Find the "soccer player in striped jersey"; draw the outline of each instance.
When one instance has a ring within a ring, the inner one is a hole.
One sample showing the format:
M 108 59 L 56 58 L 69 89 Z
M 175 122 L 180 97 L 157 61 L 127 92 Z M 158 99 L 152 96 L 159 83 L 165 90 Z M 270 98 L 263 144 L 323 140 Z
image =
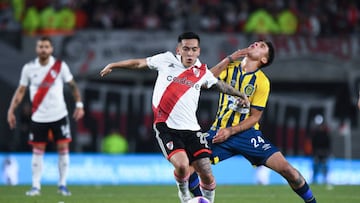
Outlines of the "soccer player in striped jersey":
M 270 90 L 270 84 L 269 80 L 262 70 L 265 67 L 270 65 L 274 58 L 274 48 L 271 42 L 259 41 L 244 49 L 238 50 L 224 59 L 211 70 L 219 79 L 246 94 L 250 101 L 250 111 L 239 107 L 233 97 L 224 93 L 220 93 L 219 98 L 219 104 L 215 120 L 207 133 L 207 139 L 212 150 L 211 163 L 216 164 L 233 156 L 238 155 L 244 156 L 252 165 L 257 166 L 263 165 L 275 171 L 284 177 L 295 193 L 308 203 L 316 203 L 315 197 L 306 181 L 299 171 L 290 165 L 278 148 L 269 141 L 262 133 L 259 129 L 259 122 L 267 102 Z M 189 187 L 195 196 L 201 195 L 201 192 L 197 186 L 199 181 L 195 172 L 190 176 Z M 241 60 L 232 61 L 239 58 L 244 58 Z
M 53 51 L 53 47 L 51 39 L 47 36 L 43 36 L 37 40 L 36 47 L 37 58 L 24 65 L 22 69 L 19 85 L 14 94 L 9 108 L 7 117 L 8 123 L 11 129 L 16 128 L 16 122 L 15 111 L 22 101 L 29 86 L 30 98 L 32 103 L 31 128 L 29 138 L 29 142 L 32 146 L 32 188 L 26 192 L 26 196 L 35 196 L 40 195 L 41 186 L 40 182 L 43 168 L 43 157 L 46 150 L 46 145 L 50 142 L 49 135 L 52 135 L 52 139 L 56 144 L 59 157 L 58 163 L 59 169 L 59 174 L 58 193 L 65 196 L 72 195 L 66 186 L 66 180 L 69 164 L 69 144 L 72 140 L 71 135 L 67 109 L 64 97 L 63 89 L 64 83 L 69 85 L 76 103 L 73 118 L 77 121 L 83 117 L 84 113 L 80 92 L 72 74 L 68 66 L 64 61 L 58 60 L 52 55 Z
M 117 68 L 142 69 L 147 68 L 157 71 L 158 73 L 153 93 L 152 102 L 154 117 L 154 129 L 156 133 L 156 138 L 164 156 L 174 167 L 174 175 L 178 188 L 178 195 L 182 203 L 186 203 L 192 198 L 190 194 L 188 180 L 191 173 L 190 168 L 190 164 L 199 175 L 202 181 L 201 188 L 205 197 L 214 203 L 216 182 L 211 170 L 210 157 L 211 151 L 198 123 L 196 116 L 201 87 L 208 88 L 215 86 L 222 92 L 237 96 L 244 100 L 238 100 L 243 104 L 248 104 L 247 97 L 231 86 L 217 79 L 210 71 L 205 64 L 202 64 L 198 58 L 200 54 L 200 38 L 196 33 L 190 32 L 186 32 L 178 36 L 178 44 L 176 48 L 176 54 L 169 51 L 158 54 L 145 58 L 124 60 L 108 64 L 101 70 L 100 75 L 103 76 L 109 74 L 113 69 Z

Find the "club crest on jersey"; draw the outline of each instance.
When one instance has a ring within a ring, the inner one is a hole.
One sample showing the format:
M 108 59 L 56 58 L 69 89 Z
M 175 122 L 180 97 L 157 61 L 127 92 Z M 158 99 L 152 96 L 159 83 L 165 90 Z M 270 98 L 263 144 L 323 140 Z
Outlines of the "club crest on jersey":
M 193 72 L 196 77 L 199 77 L 200 76 L 200 72 L 199 68 L 195 66 L 195 67 L 192 68 Z
M 50 70 L 50 74 L 52 78 L 56 78 L 57 74 L 58 73 L 54 70 Z
M 254 85 L 251 84 L 247 84 L 244 88 L 244 93 L 248 96 L 250 96 L 254 93 L 255 89 Z
M 169 141 L 171 142 L 166 143 L 166 147 L 170 150 L 173 150 L 174 147 L 173 142 L 174 141 Z

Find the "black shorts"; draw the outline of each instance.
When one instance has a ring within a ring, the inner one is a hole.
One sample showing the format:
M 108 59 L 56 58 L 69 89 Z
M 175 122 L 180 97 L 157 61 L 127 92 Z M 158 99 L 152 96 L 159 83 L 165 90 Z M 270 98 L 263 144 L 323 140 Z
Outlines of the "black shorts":
M 30 133 L 29 138 L 29 143 L 32 144 L 42 144 L 46 145 L 48 142 L 52 141 L 58 143 L 65 142 L 69 142 L 72 140 L 71 135 L 70 125 L 69 122 L 68 117 L 64 117 L 58 121 L 46 123 L 42 123 L 31 121 Z
M 169 128 L 165 123 L 158 123 L 154 125 L 154 129 L 156 133 L 156 137 L 160 148 L 161 148 L 163 154 L 168 160 L 175 153 L 182 150 L 185 150 L 188 156 L 190 163 L 201 158 L 210 157 L 211 152 L 204 134 L 200 131 L 181 130 L 177 130 Z

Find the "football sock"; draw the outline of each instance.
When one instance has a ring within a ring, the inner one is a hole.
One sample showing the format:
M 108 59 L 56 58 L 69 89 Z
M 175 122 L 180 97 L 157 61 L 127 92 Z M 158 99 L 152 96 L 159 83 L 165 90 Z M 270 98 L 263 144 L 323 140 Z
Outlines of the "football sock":
M 32 164 L 31 162 L 32 168 L 32 187 L 37 187 L 35 188 L 41 189 L 41 184 L 40 184 L 42 172 L 43 164 L 43 160 L 44 150 L 34 148 L 33 150 L 32 159 Z
M 208 185 L 201 183 L 200 188 L 201 186 L 201 191 L 204 197 L 208 199 L 212 203 L 214 202 L 215 196 L 215 189 L 216 185 L 215 180 L 214 182 Z
M 301 187 L 299 189 L 293 190 L 305 201 L 303 202 L 310 203 L 316 203 L 316 200 L 308 184 L 305 181 L 305 184 Z
M 58 165 L 59 169 L 59 186 L 66 186 L 66 181 L 68 169 L 69 164 L 70 160 L 69 156 L 68 149 L 67 149 L 60 152 L 59 153 Z
M 196 172 L 195 172 L 193 173 L 192 173 L 189 179 L 189 187 L 190 191 L 193 195 L 194 196 L 202 196 L 202 193 L 200 189 L 200 183 L 199 178 Z
M 189 182 L 188 182 L 190 174 L 189 174 L 186 176 L 182 178 L 181 178 L 175 174 L 175 173 L 174 171 L 174 175 L 179 191 L 181 191 L 182 194 L 186 194 L 189 193 Z

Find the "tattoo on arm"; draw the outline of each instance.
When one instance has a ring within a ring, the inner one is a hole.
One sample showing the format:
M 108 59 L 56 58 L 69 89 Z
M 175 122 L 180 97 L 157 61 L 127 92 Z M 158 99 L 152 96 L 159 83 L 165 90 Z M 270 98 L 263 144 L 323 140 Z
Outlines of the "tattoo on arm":
M 235 96 L 243 97 L 245 95 L 243 94 L 228 84 L 220 80 L 216 83 L 216 88 L 221 92 L 227 94 Z
M 69 82 L 69 85 L 75 101 L 81 101 L 81 97 L 80 92 L 75 81 L 73 80 Z

